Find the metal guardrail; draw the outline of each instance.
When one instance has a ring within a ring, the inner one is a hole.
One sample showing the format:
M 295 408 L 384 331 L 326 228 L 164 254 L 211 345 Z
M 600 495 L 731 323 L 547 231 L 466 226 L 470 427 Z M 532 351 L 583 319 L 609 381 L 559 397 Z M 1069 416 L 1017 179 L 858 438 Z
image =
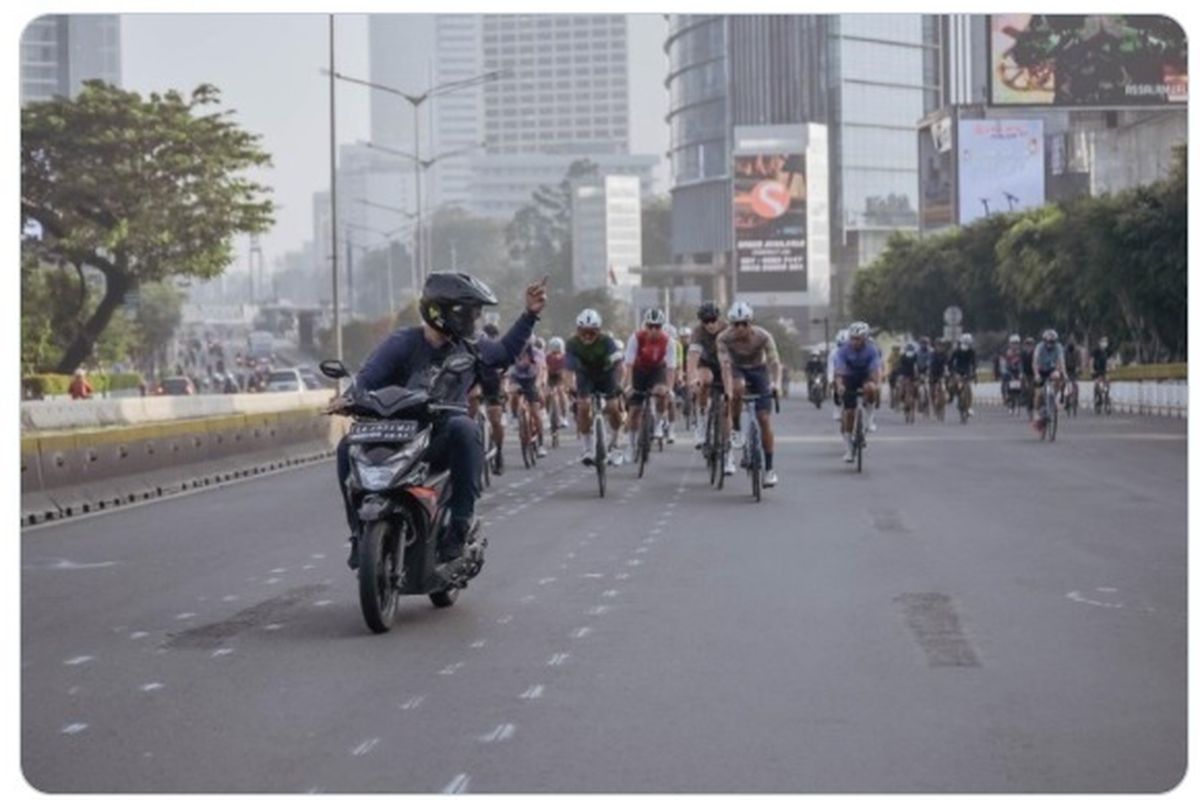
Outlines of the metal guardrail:
M 1163 381 L 1140 380 L 1136 381 L 1115 381 L 1110 384 L 1110 394 L 1114 413 L 1121 413 L 1186 418 L 1188 414 L 1188 400 L 1187 383 L 1180 381 Z M 1001 384 L 996 382 L 980 382 L 974 388 L 974 399 L 984 405 L 1002 405 L 1000 394 Z M 1078 383 L 1081 395 L 1081 409 L 1086 410 L 1090 408 L 1092 400 L 1092 381 L 1081 379 Z

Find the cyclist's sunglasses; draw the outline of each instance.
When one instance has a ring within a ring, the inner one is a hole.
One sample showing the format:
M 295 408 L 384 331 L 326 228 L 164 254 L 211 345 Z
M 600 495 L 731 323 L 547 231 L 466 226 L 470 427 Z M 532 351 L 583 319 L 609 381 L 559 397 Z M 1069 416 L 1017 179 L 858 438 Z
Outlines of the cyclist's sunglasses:
M 737 321 L 732 323 L 733 327 L 748 327 L 750 323 L 747 321 Z
M 578 333 L 581 338 L 588 338 L 586 339 L 596 338 L 599 334 L 599 330 L 594 328 L 579 328 Z
M 649 330 L 661 330 L 663 326 L 658 324 L 647 324 L 646 327 Z

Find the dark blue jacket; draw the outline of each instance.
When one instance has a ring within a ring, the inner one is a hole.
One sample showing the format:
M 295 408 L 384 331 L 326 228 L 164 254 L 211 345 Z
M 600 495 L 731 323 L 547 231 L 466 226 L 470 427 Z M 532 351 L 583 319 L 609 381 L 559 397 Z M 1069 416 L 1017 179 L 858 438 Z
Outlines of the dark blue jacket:
M 422 326 L 396 330 L 375 348 L 356 377 L 356 384 L 360 390 L 373 390 L 392 385 L 425 390 L 441 401 L 465 404 L 468 390 L 478 379 L 484 369 L 503 369 L 513 363 L 532 335 L 538 317 L 526 311 L 497 342 L 482 337 L 472 345 L 455 339 L 436 349 L 428 343 Z M 444 375 L 442 368 L 447 359 L 458 354 L 470 355 L 473 360 L 472 366 L 458 375 Z

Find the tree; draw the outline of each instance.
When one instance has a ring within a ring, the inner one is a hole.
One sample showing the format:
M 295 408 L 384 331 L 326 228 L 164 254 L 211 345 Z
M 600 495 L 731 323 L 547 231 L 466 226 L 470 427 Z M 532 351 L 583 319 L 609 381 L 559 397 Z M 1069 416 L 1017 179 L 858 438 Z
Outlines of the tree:
M 144 284 L 140 290 L 140 298 L 134 318 L 136 329 L 136 339 L 133 350 L 143 365 L 154 362 L 155 356 L 167 346 L 182 320 L 182 308 L 184 297 L 181 291 L 168 283 L 157 282 Z
M 671 264 L 671 200 L 669 196 L 654 197 L 642 206 L 641 224 L 642 263 L 647 265 Z
M 510 258 L 523 265 L 526 279 L 531 281 L 544 274 L 550 277 L 550 302 L 569 298 L 572 290 L 571 182 L 577 178 L 596 174 L 598 169 L 594 163 L 583 159 L 571 162 L 563 179 L 556 185 L 544 185 L 535 190 L 529 202 L 517 212 L 505 230 L 505 240 Z
M 203 113 L 220 102 L 217 88 L 202 84 L 186 99 L 176 91 L 144 97 L 97 81 L 87 81 L 76 99 L 59 98 L 26 106 L 21 111 L 21 204 L 23 229 L 33 220 L 42 231 L 37 248 L 44 259 L 74 266 L 82 278 L 85 265 L 99 271 L 104 277 L 104 293 L 60 358 L 57 371 L 70 372 L 87 358 L 127 293 L 144 283 L 178 275 L 210 278 L 220 274 L 233 258 L 233 235 L 265 231 L 273 221 L 274 204 L 266 196 L 269 189 L 242 176 L 243 169 L 269 165 L 270 157 L 259 148 L 259 137 L 240 129 L 230 118 L 231 111 Z

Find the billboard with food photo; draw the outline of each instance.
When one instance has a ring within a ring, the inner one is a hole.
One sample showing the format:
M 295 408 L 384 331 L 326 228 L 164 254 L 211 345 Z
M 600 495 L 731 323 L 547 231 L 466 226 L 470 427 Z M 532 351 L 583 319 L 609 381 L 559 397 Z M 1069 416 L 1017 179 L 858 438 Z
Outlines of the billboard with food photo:
M 1169 105 L 1187 103 L 1187 44 L 1185 32 L 1173 19 L 1160 15 L 1053 15 L 1007 14 L 988 17 L 989 100 L 992 105 L 1047 105 L 1084 107 Z
M 804 153 L 735 155 L 734 200 L 733 204 L 736 259 L 739 291 L 778 290 L 805 291 L 807 287 L 807 187 L 806 162 Z

